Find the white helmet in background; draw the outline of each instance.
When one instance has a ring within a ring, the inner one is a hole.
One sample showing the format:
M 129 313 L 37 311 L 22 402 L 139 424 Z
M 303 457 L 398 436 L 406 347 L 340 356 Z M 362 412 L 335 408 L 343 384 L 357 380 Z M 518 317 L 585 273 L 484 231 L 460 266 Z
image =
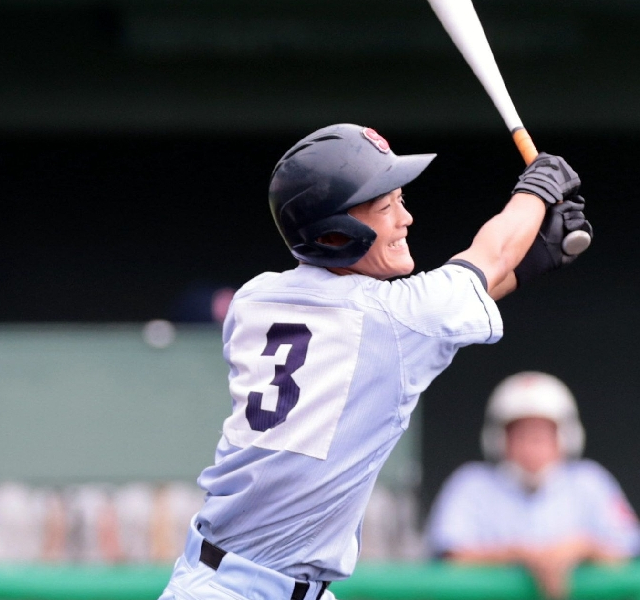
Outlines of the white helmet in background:
M 493 390 L 486 407 L 484 424 L 481 435 L 481 448 L 486 459 L 496 461 L 504 460 L 506 448 L 506 425 L 517 419 L 527 417 L 541 417 L 551 419 L 557 426 L 560 451 L 566 458 L 578 458 L 584 450 L 585 433 L 580 421 L 575 399 L 568 387 L 556 377 L 545 373 L 531 371 L 517 373 L 506 378 Z

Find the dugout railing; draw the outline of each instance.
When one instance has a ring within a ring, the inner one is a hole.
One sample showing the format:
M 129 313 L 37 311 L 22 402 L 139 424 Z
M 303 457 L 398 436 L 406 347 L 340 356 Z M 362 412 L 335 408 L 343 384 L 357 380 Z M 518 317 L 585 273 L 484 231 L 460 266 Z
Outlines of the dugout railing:
M 542 598 L 531 576 L 521 567 L 465 567 L 442 563 L 418 564 L 397 563 L 368 563 L 362 562 L 349 580 L 332 583 L 331 589 L 340 600 L 537 600 Z M 134 566 L 47 565 L 43 564 L 0 564 L 0 598 L 19 600 L 156 600 L 169 577 L 170 567 L 156 565 Z M 615 566 L 583 565 L 576 569 L 571 580 L 570 598 L 577 600 L 607 600 L 640 599 L 640 560 Z

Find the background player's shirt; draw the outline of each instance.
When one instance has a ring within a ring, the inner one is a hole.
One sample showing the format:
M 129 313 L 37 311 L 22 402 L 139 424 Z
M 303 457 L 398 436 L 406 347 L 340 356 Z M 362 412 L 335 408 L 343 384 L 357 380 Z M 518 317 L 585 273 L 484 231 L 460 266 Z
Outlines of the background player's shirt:
M 599 542 L 628 555 L 636 555 L 640 550 L 640 536 L 637 519 L 618 483 L 605 468 L 590 459 L 557 464 L 542 487 L 535 492 L 527 492 L 504 467 L 488 463 L 472 462 L 459 467 L 445 482 L 434 503 L 425 533 L 425 543 L 433 555 L 440 555 L 448 551 L 490 548 L 520 545 L 535 547 L 556 543 L 575 535 L 587 535 Z
M 230 368 L 229 380 L 234 412 L 225 422 L 213 465 L 203 470 L 198 483 L 209 493 L 199 516 L 204 536 L 224 549 L 298 579 L 331 580 L 347 577 L 354 569 L 359 549 L 359 534 L 365 508 L 379 470 L 407 426 L 420 394 L 450 363 L 459 348 L 469 344 L 495 342 L 502 336 L 502 322 L 496 306 L 472 271 L 454 264 L 389 283 L 360 275 L 338 276 L 322 268 L 303 265 L 281 274 L 266 273 L 250 281 L 236 293 L 223 327 L 224 354 Z

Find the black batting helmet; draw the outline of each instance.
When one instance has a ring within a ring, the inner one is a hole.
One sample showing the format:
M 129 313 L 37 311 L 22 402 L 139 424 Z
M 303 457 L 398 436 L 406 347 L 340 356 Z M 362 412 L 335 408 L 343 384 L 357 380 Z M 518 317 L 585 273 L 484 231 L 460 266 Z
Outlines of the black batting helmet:
M 351 208 L 390 192 L 412 181 L 426 168 L 436 155 L 428 154 L 397 156 L 391 150 L 387 141 L 372 129 L 352 124 L 337 124 L 317 130 L 296 143 L 278 162 L 272 174 L 269 189 L 269 201 L 272 215 L 281 234 L 294 257 L 301 261 L 318 266 L 331 267 L 343 267 L 351 265 L 364 256 L 376 238 L 376 232 L 346 212 Z M 318 242 L 318 238 L 329 233 L 340 233 L 350 240 L 342 246 L 330 246 Z

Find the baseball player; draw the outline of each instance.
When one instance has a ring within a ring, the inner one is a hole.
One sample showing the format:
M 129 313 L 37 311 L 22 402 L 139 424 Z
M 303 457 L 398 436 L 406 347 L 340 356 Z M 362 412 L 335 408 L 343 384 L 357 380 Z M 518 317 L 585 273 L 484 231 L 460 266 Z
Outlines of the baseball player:
M 229 387 L 234 409 L 224 423 L 213 466 L 204 469 L 197 481 L 207 493 L 204 504 L 192 521 L 184 553 L 178 560 L 161 600 L 195 600 L 268 598 L 272 600 L 330 600 L 334 595 L 326 588 L 332 581 L 347 578 L 355 567 L 365 506 L 382 465 L 407 426 L 420 394 L 450 363 L 458 349 L 469 344 L 497 342 L 502 335 L 502 319 L 494 301 L 531 278 L 571 261 L 561 251 L 561 240 L 569 229 L 591 229 L 583 214 L 579 177 L 562 158 L 543 154 L 522 173 L 504 210 L 482 226 L 469 248 L 438 269 L 408 277 L 415 267 L 406 238 L 413 219 L 403 203 L 402 187 L 414 180 L 434 158 L 434 154 L 397 156 L 383 137 L 370 128 L 342 123 L 317 130 L 293 145 L 275 166 L 269 185 L 269 202 L 274 221 L 299 266 L 283 273 L 263 273 L 245 284 L 234 296 L 223 326 L 224 356 L 230 367 Z
M 536 372 L 522 372 L 509 377 L 496 387 L 487 404 L 481 442 L 486 461 L 468 463 L 458 468 L 445 482 L 434 503 L 426 531 L 425 540 L 433 555 L 469 563 L 520 563 L 529 568 L 548 597 L 566 596 L 569 573 L 575 565 L 585 560 L 614 561 L 637 555 L 640 550 L 640 532 L 635 514 L 614 477 L 597 462 L 579 458 L 583 450 L 584 434 L 573 395 L 564 383 L 552 375 Z

